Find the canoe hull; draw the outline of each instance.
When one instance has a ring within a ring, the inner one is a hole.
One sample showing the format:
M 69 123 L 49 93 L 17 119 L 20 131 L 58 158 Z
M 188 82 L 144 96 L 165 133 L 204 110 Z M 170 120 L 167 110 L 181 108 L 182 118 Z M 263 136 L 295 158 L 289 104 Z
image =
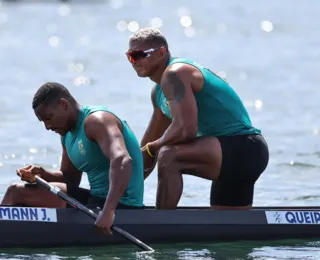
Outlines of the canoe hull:
M 116 225 L 124 229 L 144 242 L 149 244 L 164 243 L 229 241 L 246 240 L 268 240 L 302 238 L 312 238 L 319 237 L 320 229 L 320 223 L 274 223 L 268 223 L 266 211 L 279 214 L 285 213 L 289 216 L 299 213 L 306 216 L 311 212 L 320 212 L 320 208 L 300 208 L 292 210 L 292 208 L 264 209 L 259 209 L 248 211 L 215 211 L 202 208 L 187 208 L 176 210 L 118 210 L 116 214 Z M 57 217 L 56 222 L 0 220 L 0 248 L 17 247 L 54 247 L 77 246 L 94 246 L 124 244 L 130 243 L 116 234 L 109 236 L 98 233 L 91 218 L 79 211 L 72 209 L 56 209 Z

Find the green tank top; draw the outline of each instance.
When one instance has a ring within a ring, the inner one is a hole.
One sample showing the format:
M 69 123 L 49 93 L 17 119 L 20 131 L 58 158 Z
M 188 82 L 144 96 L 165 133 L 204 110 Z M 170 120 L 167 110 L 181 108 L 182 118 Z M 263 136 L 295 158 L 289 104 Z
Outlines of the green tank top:
M 169 66 L 175 63 L 183 63 L 191 65 L 197 68 L 203 74 L 204 80 L 203 88 L 197 93 L 195 95 L 198 111 L 198 131 L 197 136 L 229 136 L 249 134 L 259 134 L 262 132 L 258 129 L 253 127 L 247 111 L 239 97 L 227 82 L 209 70 L 194 62 L 186 59 L 172 58 L 167 65 Z M 168 118 L 172 119 L 168 103 L 160 86 L 156 84 L 156 104 Z
M 82 106 L 81 109 L 79 119 L 75 130 L 69 132 L 64 136 L 62 138 L 62 142 L 72 163 L 79 171 L 87 173 L 88 179 L 90 185 L 91 195 L 99 197 L 106 197 L 109 190 L 109 173 L 110 161 L 105 156 L 97 143 L 87 138 L 84 127 L 84 120 L 92 113 L 99 111 L 105 111 L 115 115 L 103 106 Z M 122 131 L 127 149 L 132 159 L 132 173 L 129 184 L 125 192 L 120 201 L 121 204 L 138 207 L 143 206 L 144 187 L 143 166 L 143 159 L 140 147 L 138 141 L 126 122 L 121 120 L 117 117 L 122 122 Z

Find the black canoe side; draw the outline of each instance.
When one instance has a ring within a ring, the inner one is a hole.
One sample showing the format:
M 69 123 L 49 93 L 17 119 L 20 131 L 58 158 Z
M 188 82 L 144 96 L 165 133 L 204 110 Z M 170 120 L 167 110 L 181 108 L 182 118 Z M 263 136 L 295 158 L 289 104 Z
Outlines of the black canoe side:
M 150 207 L 145 210 L 117 210 L 115 223 L 120 227 L 131 233 L 142 241 L 151 245 L 157 243 L 198 242 L 230 241 L 243 240 L 263 240 L 293 238 L 310 238 L 319 237 L 320 231 L 320 224 L 302 224 L 291 225 L 285 224 L 271 225 L 267 223 L 265 210 L 284 211 L 298 210 L 303 211 L 320 211 L 320 207 L 262 207 L 247 211 L 216 211 L 201 207 L 181 207 L 177 210 L 154 210 Z M 121 244 L 129 243 L 118 235 L 108 236 L 97 233 L 92 219 L 81 212 L 74 209 L 57 209 L 57 223 L 0 220 L 0 247 L 34 247 L 95 246 Z

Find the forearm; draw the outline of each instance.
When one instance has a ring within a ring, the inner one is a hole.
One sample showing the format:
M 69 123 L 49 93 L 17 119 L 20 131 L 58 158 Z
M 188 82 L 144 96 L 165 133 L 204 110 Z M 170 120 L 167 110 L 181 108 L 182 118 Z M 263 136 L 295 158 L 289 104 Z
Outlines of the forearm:
M 115 210 L 129 183 L 131 175 L 132 169 L 132 165 L 131 158 L 125 157 L 123 157 L 119 159 L 115 159 L 115 160 L 110 162 L 110 175 L 109 177 L 110 183 L 108 195 L 103 210 L 106 211 L 110 210 L 113 211 Z
M 156 140 L 157 138 L 154 137 L 154 135 L 150 134 L 148 130 L 147 130 L 143 136 L 140 143 L 140 147 L 143 147 L 148 143 Z
M 62 182 L 62 183 L 66 182 L 65 178 L 62 172 L 63 171 L 50 171 L 43 169 L 43 172 L 41 173 L 41 177 L 48 182 Z
M 156 122 L 156 117 L 157 117 L 155 112 L 154 112 L 147 128 L 141 140 L 140 145 L 142 147 L 146 145 L 148 143 L 154 141 L 160 137 L 161 135 L 159 136 L 158 130 Z
M 163 135 L 163 136 L 156 141 L 156 145 L 157 149 L 159 149 L 164 146 L 177 144 L 180 143 L 187 142 L 195 138 L 196 136 L 196 132 L 194 131 L 188 131 L 188 126 L 184 126 L 181 124 L 175 123 L 175 121 L 172 122 L 172 123 Z M 189 127 L 189 129 L 193 129 L 195 127 Z
M 81 173 L 80 171 L 77 175 L 73 175 L 69 173 L 71 172 L 64 172 L 60 170 L 61 171 L 50 171 L 44 170 L 44 172 L 40 174 L 42 178 L 48 182 L 52 182 L 67 183 L 75 186 L 79 186 L 81 181 Z
M 147 143 L 152 142 L 160 138 L 168 128 L 171 124 L 171 120 L 164 115 L 162 113 L 160 109 L 156 109 L 153 114 L 149 124 L 146 130 L 140 143 L 141 147 L 144 147 Z

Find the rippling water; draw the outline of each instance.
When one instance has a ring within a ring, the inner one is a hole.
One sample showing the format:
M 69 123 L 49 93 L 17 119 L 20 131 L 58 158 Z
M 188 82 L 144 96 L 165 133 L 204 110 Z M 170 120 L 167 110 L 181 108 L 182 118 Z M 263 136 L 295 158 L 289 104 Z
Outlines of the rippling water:
M 25 249 L 17 250 L 13 253 L 4 251 L 0 255 L 4 259 L 29 259 L 40 260 L 45 259 L 49 260 L 64 259 L 98 260 L 107 259 L 112 259 L 117 260 L 122 259 L 131 260 L 135 259 L 144 260 L 195 260 L 226 260 L 257 259 L 262 260 L 285 259 L 291 260 L 295 259 L 299 260 L 303 259 L 316 260 L 320 258 L 319 242 L 304 242 L 291 240 L 292 241 L 255 242 L 221 243 L 199 245 L 195 244 L 177 244 L 170 246 L 161 246 L 155 247 L 156 251 L 152 253 L 146 252 L 136 252 L 130 247 L 123 247 L 93 248 L 72 248 L 66 249 L 35 250 Z
M 59 166 L 61 150 L 58 136 L 45 130 L 35 117 L 31 108 L 32 97 L 37 88 L 46 81 L 58 81 L 66 85 L 82 104 L 106 105 L 128 121 L 140 140 L 151 114 L 150 90 L 152 82 L 137 77 L 125 57 L 128 37 L 138 28 L 151 25 L 160 27 L 167 36 L 172 54 L 193 59 L 226 77 L 245 102 L 255 126 L 261 128 L 269 144 L 271 154 L 269 166 L 256 185 L 254 205 L 319 205 L 320 196 L 318 180 L 320 163 L 319 135 L 320 95 L 318 70 L 320 66 L 319 1 L 300 1 L 277 0 L 261 1 L 246 0 L 240 2 L 235 0 L 203 1 L 109 0 L 75 1 L 71 4 L 54 1 L 26 1 L 0 1 L 0 66 L 1 70 L 0 85 L 1 94 L 0 99 L 0 194 L 4 194 L 7 185 L 16 180 L 15 169 L 29 163 L 41 164 L 48 168 L 55 168 Z M 233 259 L 317 259 L 319 243 L 306 241 L 289 244 L 281 243 L 256 245 L 251 243 L 176 246 L 172 248 L 163 247 L 158 255 L 136 256 L 130 248 L 114 249 L 91 252 L 83 251 L 49 251 L 45 253 L 38 251 L 3 254 L 14 258 L 53 259 L 67 258 L 92 259 Z M 208 205 L 210 182 L 186 175 L 183 197 L 179 205 Z M 147 205 L 155 204 L 156 172 L 146 182 L 145 200 Z M 88 186 L 87 180 L 83 179 L 82 186 Z

